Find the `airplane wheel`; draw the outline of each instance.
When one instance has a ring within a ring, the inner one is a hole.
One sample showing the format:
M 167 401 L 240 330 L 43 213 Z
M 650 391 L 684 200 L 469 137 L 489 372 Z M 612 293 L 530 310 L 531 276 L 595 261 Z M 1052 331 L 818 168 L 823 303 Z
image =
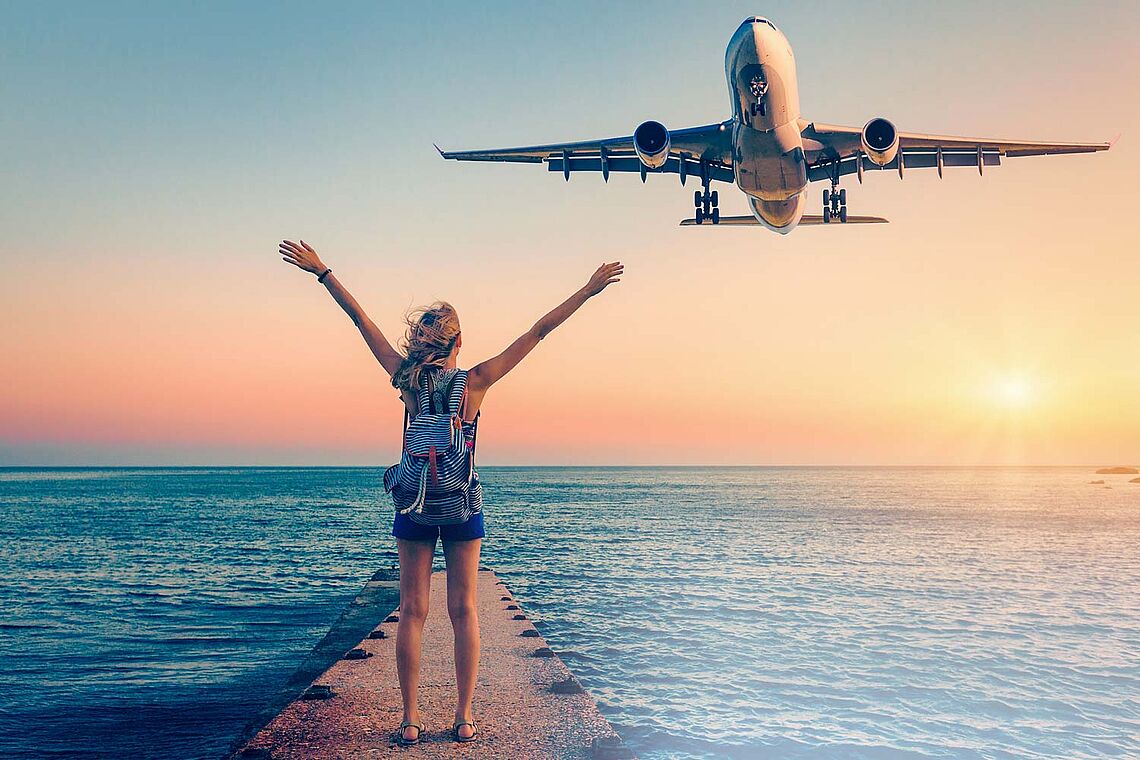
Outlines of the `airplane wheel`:
M 714 207 L 711 216 L 711 220 L 714 225 L 719 224 L 720 220 L 720 215 L 719 208 Z
M 845 224 L 848 220 L 848 214 L 846 206 L 841 206 L 839 213 L 840 222 Z
M 713 190 L 711 194 L 711 204 L 714 208 L 718 206 L 719 200 L 718 195 L 718 191 Z
M 701 191 L 694 191 L 694 204 L 696 208 L 700 208 L 702 205 L 702 196 Z
M 830 206 L 831 195 L 829 190 L 825 189 L 823 192 L 823 205 L 825 208 Z
M 703 223 L 704 219 L 704 214 L 703 209 L 697 207 L 695 214 L 695 222 L 699 225 Z
M 824 224 L 829 224 L 831 220 L 831 214 L 830 207 L 825 205 L 823 209 L 823 213 L 822 218 Z
M 841 206 L 845 206 L 847 202 L 846 197 L 846 190 L 847 189 L 843 188 L 839 190 L 839 201 Z

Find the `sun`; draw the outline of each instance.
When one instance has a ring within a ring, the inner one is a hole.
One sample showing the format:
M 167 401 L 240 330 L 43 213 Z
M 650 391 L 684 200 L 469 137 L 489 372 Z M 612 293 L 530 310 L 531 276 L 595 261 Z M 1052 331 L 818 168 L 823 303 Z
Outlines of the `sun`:
M 1007 375 L 997 379 L 994 384 L 993 393 L 996 402 L 1002 406 L 1011 409 L 1022 409 L 1032 404 L 1035 396 L 1034 387 L 1030 380 L 1023 375 Z

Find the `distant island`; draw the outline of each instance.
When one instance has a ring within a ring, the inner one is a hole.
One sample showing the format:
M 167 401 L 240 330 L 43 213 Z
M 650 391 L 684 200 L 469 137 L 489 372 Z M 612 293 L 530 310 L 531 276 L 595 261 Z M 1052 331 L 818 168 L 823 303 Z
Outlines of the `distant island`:
M 1131 475 L 1136 475 L 1140 474 L 1140 469 L 1124 466 L 1118 466 L 1116 467 L 1111 467 L 1098 469 L 1095 474 Z

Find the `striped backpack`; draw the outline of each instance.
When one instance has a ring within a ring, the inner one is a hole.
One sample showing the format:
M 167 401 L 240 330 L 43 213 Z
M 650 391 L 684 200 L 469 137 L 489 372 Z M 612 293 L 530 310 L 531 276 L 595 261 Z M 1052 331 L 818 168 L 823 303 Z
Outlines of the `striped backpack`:
M 454 524 L 465 522 L 482 509 L 482 491 L 474 465 L 475 433 L 478 417 L 471 423 L 463 423 L 467 394 L 467 370 L 435 371 L 427 370 L 421 373 L 421 386 L 417 391 L 417 416 L 412 420 L 405 406 L 403 442 L 400 462 L 385 471 L 383 479 L 385 490 L 391 495 L 395 509 L 417 523 L 429 525 Z

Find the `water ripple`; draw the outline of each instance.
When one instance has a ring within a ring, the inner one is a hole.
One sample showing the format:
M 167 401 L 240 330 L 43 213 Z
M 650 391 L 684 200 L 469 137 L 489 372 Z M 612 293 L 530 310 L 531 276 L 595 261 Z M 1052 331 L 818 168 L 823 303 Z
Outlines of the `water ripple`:
M 661 469 L 483 468 L 487 500 L 485 562 L 497 570 L 634 749 L 644 758 L 1078 758 L 1140 757 L 1140 488 L 1090 489 L 1080 469 Z M 373 571 L 396 561 L 377 469 L 214 468 L 134 469 L 1 470 L 0 639 L 0 753 L 7 757 L 217 757 L 275 684 L 280 685 Z

